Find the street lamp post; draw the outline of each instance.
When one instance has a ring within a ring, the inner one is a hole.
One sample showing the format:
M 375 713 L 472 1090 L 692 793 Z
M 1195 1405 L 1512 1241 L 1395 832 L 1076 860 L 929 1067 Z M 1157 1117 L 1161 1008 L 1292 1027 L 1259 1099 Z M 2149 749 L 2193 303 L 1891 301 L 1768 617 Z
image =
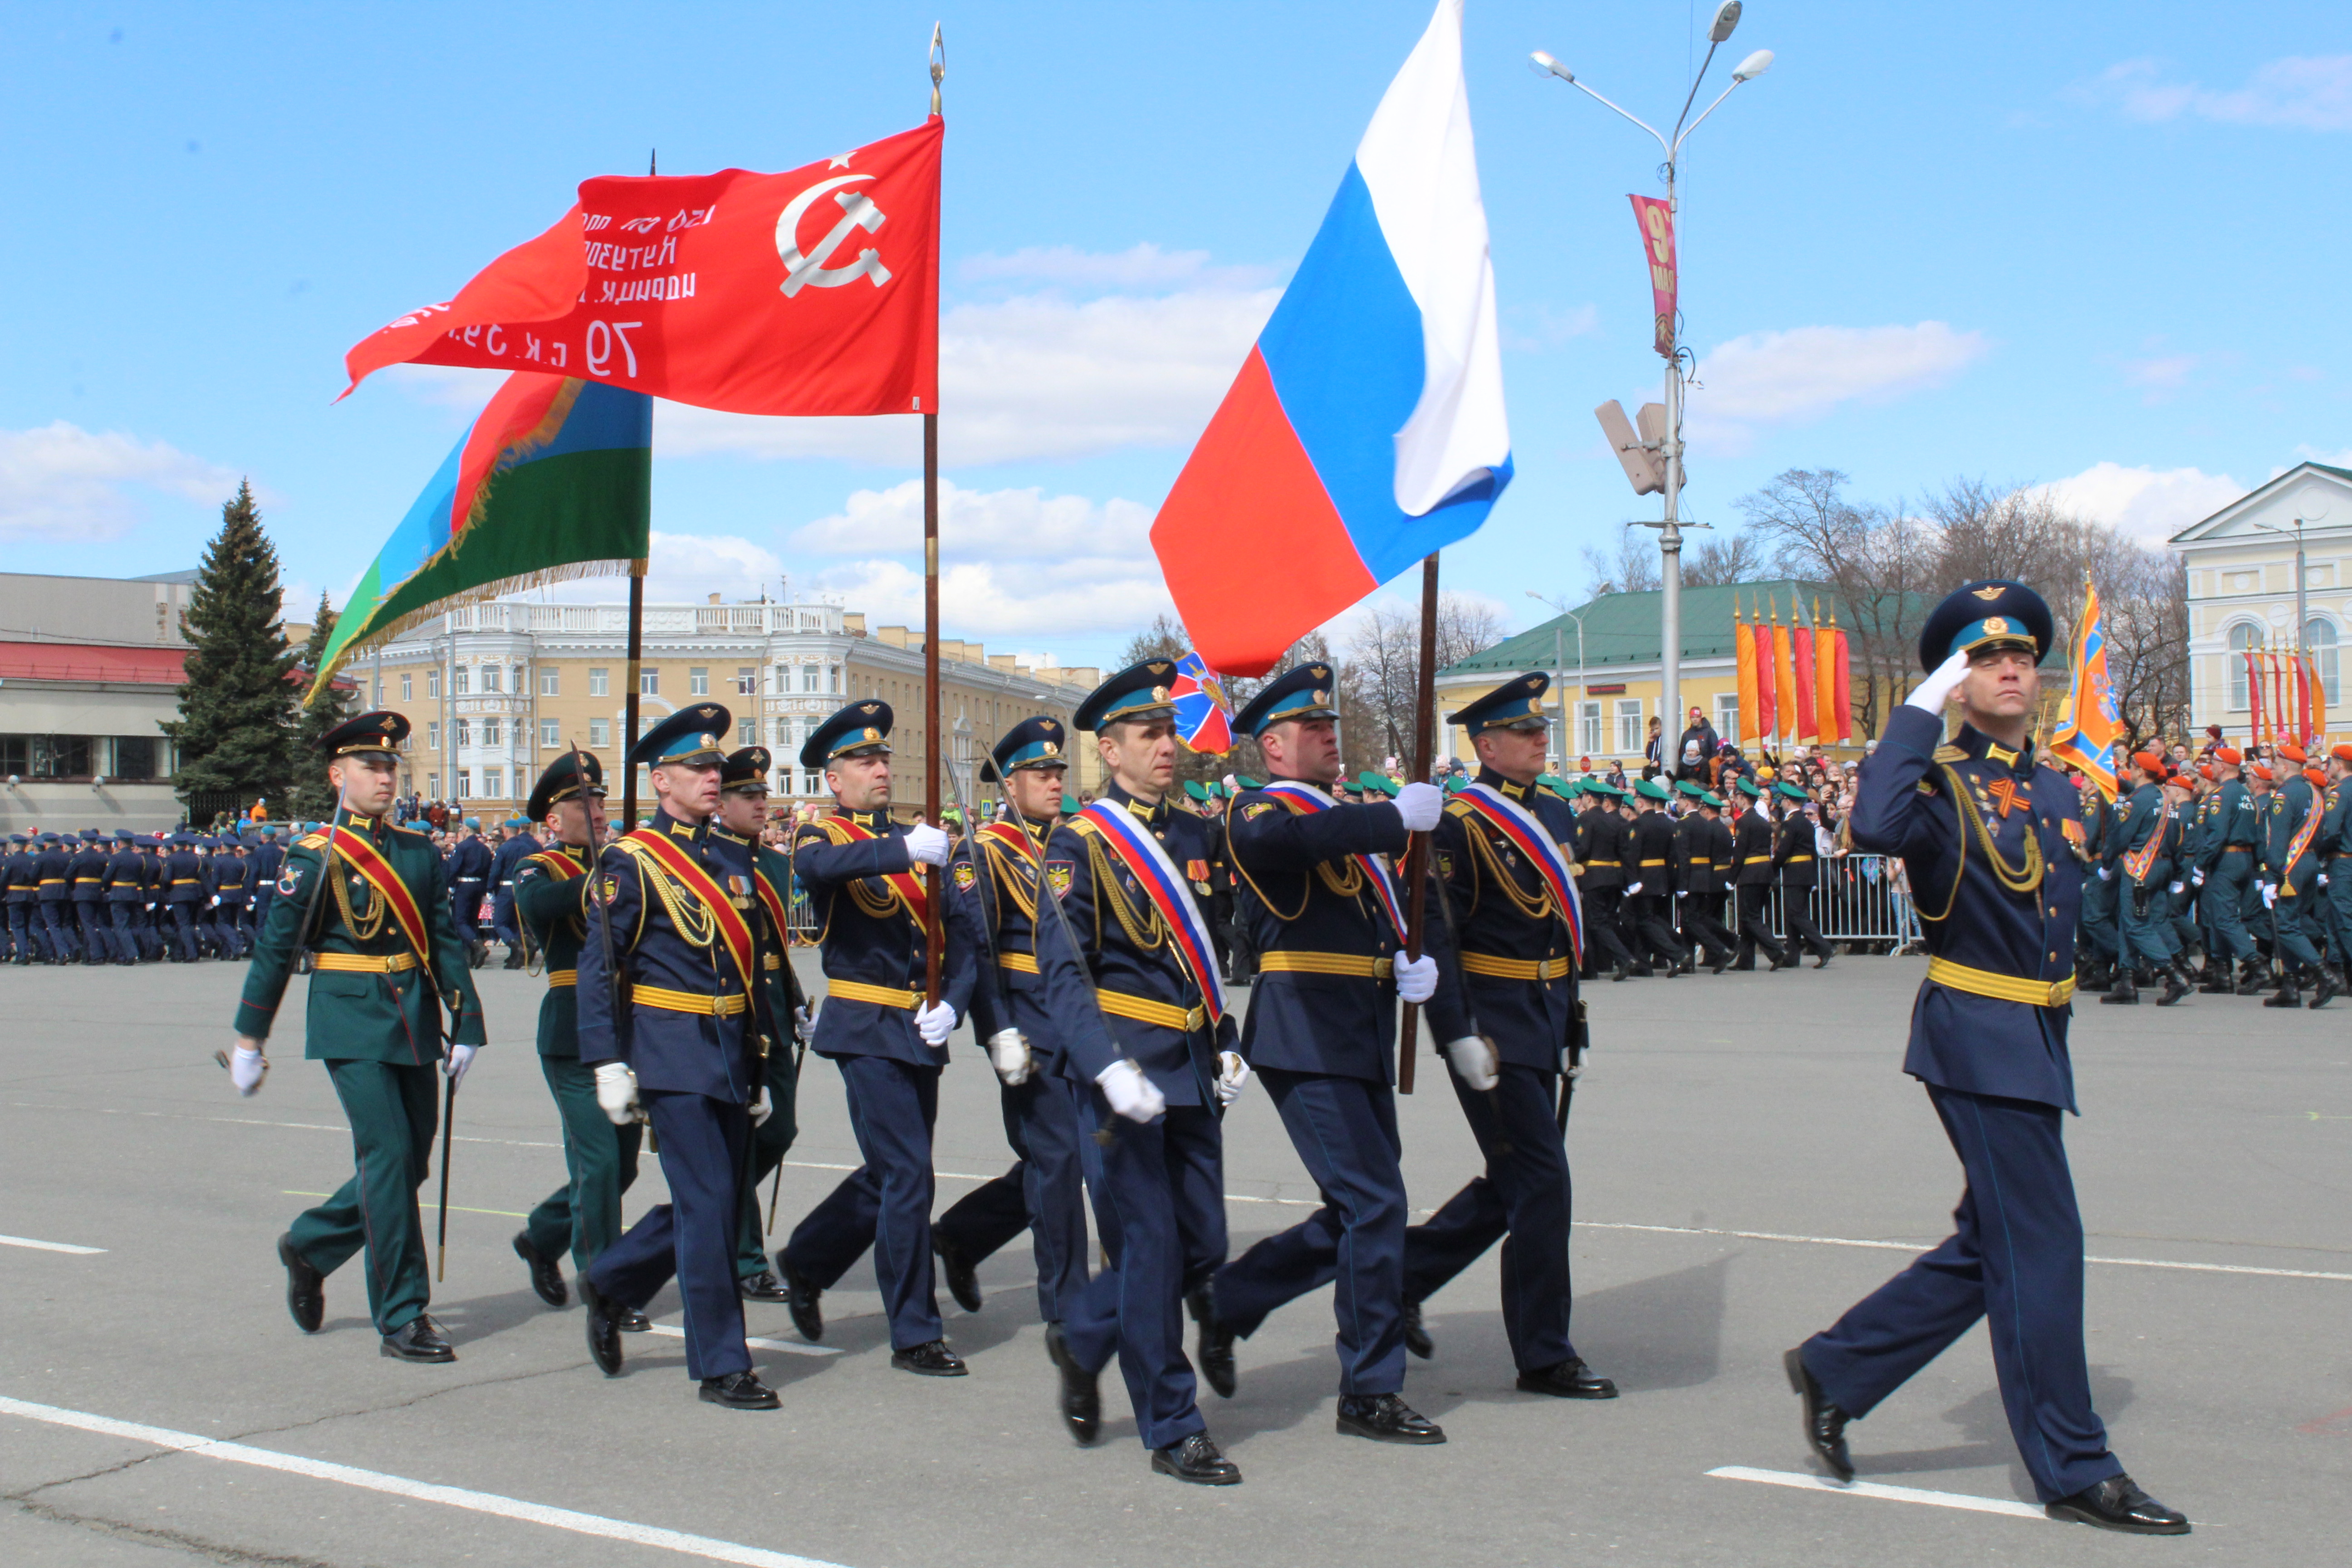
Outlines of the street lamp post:
M 1679 321 L 1668 320 L 1668 358 L 1664 374 L 1665 418 L 1659 453 L 1664 465 L 1663 519 L 1660 524 L 1661 574 L 1661 734 L 1666 733 L 1663 716 L 1672 714 L 1679 725 L 1683 720 L 1679 688 L 1682 533 L 1678 501 L 1684 476 L 1682 426 L 1685 346 L 1679 340 Z M 1549 54 L 1538 51 L 1529 57 L 1538 74 L 1553 77 L 1574 87 L 1650 134 L 1662 147 L 1668 213 L 1678 216 L 1678 153 L 1685 140 L 1739 85 L 1762 74 L 1774 61 L 1771 50 L 1758 50 L 1747 57 L 1733 72 L 1732 83 L 1693 121 L 1689 110 L 1717 47 L 1729 37 L 1740 19 L 1743 0 L 1722 0 L 1710 22 L 1708 51 L 1692 84 L 1672 133 L 1665 136 L 1589 87 Z
M 1580 615 L 1533 590 L 1526 590 L 1528 595 L 1554 609 L 1559 615 L 1576 622 L 1579 633 L 1579 662 L 1577 689 L 1580 706 L 1585 695 L 1586 669 L 1583 620 Z M 1559 699 L 1561 721 L 1559 772 L 1565 777 L 1571 732 L 1564 692 Z M 1556 625 L 1553 678 L 1556 686 L 1564 687 L 1564 653 L 1561 629 Z

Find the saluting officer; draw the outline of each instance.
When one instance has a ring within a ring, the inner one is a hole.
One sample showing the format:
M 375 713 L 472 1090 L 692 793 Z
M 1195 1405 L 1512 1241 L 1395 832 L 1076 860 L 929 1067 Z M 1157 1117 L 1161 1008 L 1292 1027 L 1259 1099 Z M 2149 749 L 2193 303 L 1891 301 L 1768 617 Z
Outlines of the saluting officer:
M 1773 879 L 1774 829 L 1763 805 L 1761 786 L 1745 773 L 1733 782 L 1735 793 L 1747 796 L 1747 807 L 1739 814 L 1735 828 L 1734 855 L 1737 864 L 1735 879 L 1739 942 L 1733 969 L 1753 971 L 1756 952 L 1760 948 L 1769 959 L 1769 973 L 1791 966 L 1796 963 L 1771 931 L 1764 916 Z
M 643 1124 L 633 1119 L 616 1125 L 599 1105 L 594 1073 L 580 1060 L 578 968 L 582 948 L 590 940 L 591 870 L 606 822 L 601 763 L 593 753 L 574 751 L 562 754 L 543 770 L 525 807 L 531 819 L 547 825 L 551 842 L 516 866 L 516 911 L 543 962 L 547 988 L 539 1011 L 536 1045 L 541 1069 L 561 1119 L 568 1180 L 532 1210 L 512 1244 L 528 1268 L 533 1290 L 551 1307 L 562 1307 L 570 1298 L 559 1261 L 567 1251 L 582 1274 L 621 1236 L 621 1199 L 637 1175 Z M 642 1331 L 649 1325 L 642 1311 L 624 1309 L 616 1325 L 622 1331 Z
M 370 1312 L 385 1356 L 413 1362 L 454 1361 L 453 1346 L 426 1314 L 430 1284 L 416 1194 L 427 1173 L 438 1117 L 436 1065 L 457 1086 L 486 1037 L 484 1018 L 451 923 L 438 861 L 428 841 L 387 821 L 408 721 L 398 713 L 373 711 L 329 731 L 320 742 L 340 802 L 331 832 L 309 835 L 290 849 L 269 925 L 258 939 L 236 1014 L 230 1074 L 240 1095 L 257 1092 L 268 1067 L 263 1052 L 298 951 L 316 951 L 306 1016 L 306 1058 L 323 1061 L 352 1128 L 357 1172 L 333 1196 L 300 1215 L 278 1242 L 291 1316 L 305 1333 L 321 1329 L 324 1278 L 364 1248 Z
M 1226 1256 L 1220 1118 L 1248 1079 L 1217 975 L 1205 916 L 1181 868 L 1207 851 L 1207 826 L 1170 802 L 1177 752 L 1171 658 L 1147 660 L 1110 677 L 1078 706 L 1076 727 L 1093 733 L 1108 776 L 1098 799 L 1055 827 L 1044 848 L 1044 883 L 1056 899 L 1035 917 L 1052 930 L 1033 929 L 1039 982 L 1031 1001 L 1055 1026 L 1059 1068 L 1100 1151 L 1100 1206 L 1108 1266 L 1061 1306 L 1066 1317 L 1045 1336 L 1060 1379 L 1060 1414 L 1075 1439 L 1087 1445 L 1099 1434 L 1099 1373 L 1116 1354 L 1152 1470 L 1192 1484 L 1234 1485 L 1242 1476 L 1208 1434 L 1183 1343 L 1183 1298 L 1204 1286 Z M 1020 826 L 1046 787 L 1016 784 L 1006 793 Z
M 1503 1321 L 1522 1391 L 1575 1399 L 1612 1399 L 1618 1389 L 1584 1363 L 1570 1342 L 1570 1175 L 1564 1147 L 1567 1079 L 1582 1014 L 1578 975 L 1582 921 L 1559 839 L 1571 829 L 1566 800 L 1537 784 L 1549 742 L 1542 703 L 1549 676 L 1533 672 L 1516 677 L 1447 719 L 1467 731 L 1481 766 L 1475 780 L 1448 801 L 1433 840 L 1441 895 L 1449 900 L 1460 948 L 1465 1033 L 1445 1043 L 1449 1079 L 1485 1159 L 1486 1169 L 1406 1237 L 1405 1299 L 1417 1323 L 1422 1303 L 1500 1239 L 1510 1249 L 1502 1273 Z
M 1784 921 L 1791 947 L 1801 946 L 1815 954 L 1817 970 L 1828 967 L 1834 949 L 1819 932 L 1810 907 L 1819 880 L 1814 819 L 1806 810 L 1810 801 L 1801 788 L 1785 780 L 1775 784 L 1774 792 L 1786 800 L 1771 865 L 1778 871 L 1783 898 Z
M 1954 1235 L 1784 1358 L 1814 1451 L 1841 1480 L 1853 1476 L 1843 1432 L 1981 1318 L 1987 1322 L 2003 1404 L 2022 1462 L 2052 1515 L 2132 1532 L 2186 1533 L 2189 1521 L 2140 1490 L 2111 1453 L 2092 1401 L 2084 1348 L 2083 1228 L 2063 1147 L 2061 1115 L 2076 1108 L 2066 1041 L 2081 870 L 2067 848 L 2082 831 L 2065 779 L 2035 757 L 2030 732 L 2053 619 L 2042 597 L 2021 583 L 1969 583 L 1929 616 L 1919 649 L 1928 677 L 1890 717 L 1877 750 L 1863 763 L 1851 826 L 1858 848 L 1904 857 L 1931 962 L 1912 1015 L 1906 1070 L 1924 1082 L 1967 1175 Z M 1943 745 L 1943 707 L 1956 697 L 1964 721 L 1953 743 Z
M 828 998 L 817 1016 L 810 1049 L 838 1066 L 864 1163 L 803 1219 L 776 1258 L 796 1328 L 812 1342 L 824 1333 L 819 1298 L 870 1247 L 889 1324 L 893 1366 L 923 1376 L 961 1376 L 968 1369 L 944 1340 L 934 1289 L 930 1214 L 935 1190 L 931 1142 L 949 1037 L 971 1001 L 976 967 L 952 921 L 942 919 L 941 992 L 937 1003 L 926 1001 L 928 889 L 917 868 L 945 865 L 950 850 L 945 831 L 927 823 L 906 827 L 890 817 L 892 710 L 879 700 L 861 700 L 843 707 L 807 738 L 799 759 L 805 769 L 822 769 L 837 805 L 831 815 L 797 831 L 793 868 L 817 914 Z
M 1270 681 L 1234 720 L 1235 731 L 1255 737 L 1273 780 L 1237 797 L 1229 831 L 1234 873 L 1257 895 L 1258 981 L 1241 1037 L 1240 1054 L 1260 1076 L 1324 1202 L 1311 1216 L 1225 1265 L 1201 1302 L 1202 1368 L 1213 1389 L 1229 1398 L 1235 1385 L 1233 1339 L 1249 1335 L 1276 1307 L 1334 1280 L 1340 1379 L 1338 1431 L 1380 1441 L 1441 1444 L 1444 1431 L 1404 1404 L 1403 1271 L 1407 1205 L 1394 1101 L 1395 1002 L 1426 1003 L 1441 992 L 1436 957 L 1405 958 L 1400 894 L 1380 856 L 1402 857 L 1411 834 L 1436 826 L 1444 793 L 1416 780 L 1395 801 L 1342 807 L 1323 792 L 1340 772 L 1332 668 L 1310 662 Z M 1449 986 L 1454 1016 L 1433 1016 L 1447 1040 L 1465 1035 Z
M 981 1310 L 976 1266 L 1025 1229 L 1032 1235 L 1041 1321 L 1059 1324 L 1088 1279 L 1080 1100 L 1064 1069 L 1060 1026 L 1045 1008 L 1037 955 L 1045 943 L 1067 943 L 1038 902 L 1043 858 L 1067 773 L 1066 733 L 1059 720 L 1041 716 L 1022 720 L 1008 730 L 981 765 L 982 782 L 1002 782 L 1014 810 L 1012 818 L 976 828 L 957 850 L 950 867 L 951 898 L 965 910 L 967 924 L 992 932 L 996 973 L 979 974 L 972 997 L 975 1032 L 985 1042 L 1000 1084 L 1003 1125 L 1017 1159 L 1013 1170 L 974 1189 L 939 1216 L 933 1226 L 933 1246 L 951 1295 L 967 1312 Z
M 776 1409 L 780 1400 L 751 1368 L 735 1266 L 740 1203 L 753 1130 L 771 1111 L 761 1060 L 772 1037 L 759 973 L 759 933 L 732 901 L 725 863 L 709 843 L 730 716 L 719 703 L 695 702 L 649 730 L 628 754 L 625 765 L 648 767 L 657 806 L 649 824 L 615 840 L 595 859 L 578 967 L 579 1059 L 595 1079 L 597 1103 L 616 1127 L 642 1116 L 652 1123 L 670 1202 L 652 1207 L 578 1276 L 591 1356 L 609 1377 L 622 1370 L 622 1314 L 641 1310 L 675 1277 L 683 1300 L 688 1371 L 701 1400 L 734 1410 Z

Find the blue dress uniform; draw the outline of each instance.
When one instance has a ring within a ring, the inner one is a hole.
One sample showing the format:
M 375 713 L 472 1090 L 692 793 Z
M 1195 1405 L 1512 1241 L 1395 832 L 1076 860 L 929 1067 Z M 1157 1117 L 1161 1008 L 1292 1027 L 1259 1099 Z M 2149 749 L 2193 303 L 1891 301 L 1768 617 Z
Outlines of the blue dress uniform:
M 1036 948 L 1040 984 L 1013 1006 L 1034 1006 L 1057 1026 L 1061 1073 L 1075 1092 L 1086 1131 L 1102 1151 L 1100 1185 L 1108 1264 L 1080 1289 L 1047 1345 L 1065 1364 L 1065 1417 L 1071 1376 L 1087 1384 L 1116 1354 L 1143 1446 L 1153 1451 L 1153 1467 L 1190 1481 L 1229 1485 L 1240 1472 L 1218 1454 L 1198 1405 L 1195 1370 L 1183 1351 L 1184 1300 L 1205 1287 L 1226 1256 L 1218 1056 L 1237 1042 L 1216 974 L 1194 972 L 1168 921 L 1099 822 L 1077 814 L 1055 827 L 1045 849 L 1044 874 L 1065 915 Z M 1074 721 L 1082 731 L 1172 721 L 1172 661 L 1161 658 L 1129 667 L 1104 682 L 1081 703 Z M 1102 810 L 1125 812 L 1161 848 L 1175 873 L 1211 852 L 1210 825 L 1166 799 L 1146 804 L 1110 780 L 1097 796 Z M 1147 1079 L 1166 1102 L 1163 1113 L 1147 1124 L 1114 1113 L 1101 1080 L 1123 1059 Z M 1073 936 L 1086 961 L 1078 967 L 1060 930 Z M 1181 883 L 1167 889 L 1171 900 L 1192 897 Z
M 236 840 L 224 840 L 214 862 L 214 886 L 216 903 L 215 925 L 226 958 L 244 957 L 249 945 L 247 921 L 251 893 L 248 879 L 251 867 Z
M 248 857 L 250 870 L 249 881 L 252 889 L 251 914 L 252 930 L 257 933 L 266 925 L 270 907 L 276 895 L 275 883 L 282 869 L 285 851 L 278 842 L 276 827 L 265 826 L 259 830 L 258 841 Z
M 526 858 L 540 851 L 541 846 L 530 833 L 528 821 L 518 818 L 508 822 L 509 836 L 494 853 L 488 876 L 492 900 L 493 934 L 508 950 L 503 967 L 510 970 L 524 968 L 526 961 L 515 908 L 515 882 L 517 868 Z
M 100 846 L 101 837 L 96 829 L 83 829 L 79 835 L 80 844 L 71 854 L 68 864 L 70 897 L 85 963 L 105 963 L 112 956 L 112 946 L 105 923 L 103 888 L 108 855 Z
M 607 1064 L 625 1063 L 652 1128 L 671 1201 L 650 1209 L 581 1275 L 592 1349 L 622 1310 L 641 1310 L 675 1276 L 684 1305 L 688 1371 L 714 1403 L 773 1408 L 776 1398 L 752 1375 L 734 1265 L 737 1224 L 764 1052 L 774 1033 L 757 979 L 757 933 L 732 905 L 728 870 L 710 849 L 709 823 L 688 824 L 657 808 L 649 825 L 604 849 L 595 866 L 588 929 L 578 956 L 579 1060 L 592 1074 Z M 730 715 L 718 703 L 700 702 L 681 710 L 647 732 L 629 754 L 627 766 L 719 765 Z M 597 1358 L 610 1373 L 620 1364 L 616 1349 Z
M 1923 1081 L 1967 1173 L 1953 1235 L 1786 1357 L 1817 1454 L 1849 1477 L 1843 1425 L 1867 1413 L 1981 1318 L 1988 1323 L 2002 1402 L 2021 1458 L 2044 1502 L 2064 1502 L 2079 1519 L 2103 1484 L 2123 1476 L 2093 1405 L 2084 1345 L 2084 1232 L 2061 1138 L 2061 1114 L 2076 1109 L 2066 1039 L 2081 872 L 2070 847 L 2081 831 L 2074 793 L 2059 772 L 1963 724 L 1954 743 L 1942 745 L 1943 716 L 1906 703 L 1893 710 L 1876 752 L 1863 763 L 1850 830 L 1857 848 L 1904 857 L 1931 962 L 1914 1007 L 1905 1069 Z M 2051 642 L 2051 615 L 2040 596 L 2020 584 L 1967 584 L 1931 614 L 1921 643 L 1922 668 L 1937 672 L 1955 653 L 2025 646 L 2039 658 Z
M 972 998 L 975 1036 L 984 1043 L 1007 1029 L 1018 1030 L 1027 1041 L 1031 1068 L 1020 1085 L 999 1084 L 1006 1136 L 1018 1159 L 1012 1170 L 965 1195 L 935 1220 L 932 1241 L 952 1290 L 963 1280 L 974 1310 L 980 1300 L 970 1279 L 975 1267 L 1025 1229 L 1032 1235 L 1041 1319 L 1059 1323 L 1089 1278 L 1084 1194 L 1087 1164 L 1081 1096 L 1066 1070 L 1061 1026 L 1046 1007 L 1037 955 L 1043 944 L 1065 942 L 1038 900 L 1045 851 L 1053 822 L 999 823 L 968 833 L 950 866 L 950 896 L 963 910 L 966 927 L 992 933 L 996 973 L 978 974 Z M 1066 770 L 1064 727 L 1055 719 L 1035 716 L 1011 726 L 981 769 L 983 783 L 1023 769 Z
M 1406 1237 L 1404 1297 L 1416 1308 L 1500 1239 L 1503 1321 L 1521 1389 L 1569 1397 L 1612 1398 L 1615 1386 L 1587 1370 L 1570 1338 L 1571 1178 L 1564 1146 L 1566 1072 L 1579 1047 L 1582 1010 L 1570 917 L 1523 849 L 1458 795 L 1449 804 L 1433 839 L 1440 889 L 1450 902 L 1464 988 L 1464 1026 L 1489 1040 L 1496 1058 L 1496 1083 L 1488 1090 L 1473 1089 L 1456 1071 L 1446 1074 L 1485 1160 L 1486 1169 Z M 1547 675 L 1518 675 L 1447 719 L 1475 737 L 1491 730 L 1541 730 Z M 1518 806 L 1557 844 L 1573 833 L 1571 807 L 1553 791 L 1482 767 L 1475 782 Z
M 144 874 L 145 921 L 142 940 L 150 958 L 168 958 L 170 951 L 167 935 L 169 877 L 166 869 L 164 850 L 169 839 L 165 835 L 143 837 L 140 846 L 146 857 Z
M 109 919 L 113 962 L 119 965 L 133 965 L 144 955 L 137 927 L 145 893 L 146 858 L 138 850 L 136 836 L 127 831 L 117 834 L 117 850 L 107 859 L 101 888 Z
M 492 862 L 491 852 L 479 837 L 478 819 L 467 818 L 465 824 L 467 831 L 450 853 L 447 861 L 453 915 L 459 935 L 469 951 L 469 962 L 478 965 L 483 945 L 478 930 L 479 905 L 488 882 Z
M 1239 1051 L 1262 1079 L 1324 1204 L 1300 1225 L 1261 1241 L 1217 1273 L 1211 1298 L 1214 1338 L 1246 1337 L 1277 1307 L 1333 1280 L 1343 1415 L 1352 1400 L 1398 1394 L 1404 1381 L 1403 1279 L 1408 1211 L 1393 1096 L 1396 990 L 1391 973 L 1402 943 L 1357 856 L 1403 856 L 1409 840 L 1398 805 L 1388 802 L 1294 813 L 1278 795 L 1254 789 L 1236 797 L 1228 832 L 1234 872 L 1255 892 L 1258 974 Z M 1238 731 L 1254 735 L 1283 721 L 1337 717 L 1329 667 L 1309 663 L 1269 683 L 1234 720 Z M 1431 1018 L 1447 1039 L 1459 1037 L 1458 1001 L 1441 984 Z M 1412 1440 L 1443 1441 L 1432 1424 Z M 1444 964 L 1444 942 L 1425 944 Z
M 179 951 L 179 962 L 194 963 L 199 955 L 195 921 L 209 896 L 203 861 L 194 851 L 198 840 L 193 834 L 180 833 L 168 838 L 173 851 L 163 859 L 165 877 L 164 900 L 173 922 L 173 933 Z
M 259 936 L 235 1017 L 237 1035 L 264 1041 L 270 1033 L 299 952 L 315 953 L 305 1017 L 306 1058 L 323 1062 L 352 1128 L 355 1172 L 334 1194 L 298 1216 L 278 1245 L 289 1275 L 289 1305 L 304 1331 L 317 1332 L 322 1321 L 324 1277 L 363 1250 L 370 1312 L 387 1357 L 444 1363 L 455 1354 L 425 1313 L 431 1291 L 417 1195 L 428 1172 L 438 1118 L 437 1070 L 446 1055 L 486 1041 L 484 1016 L 461 962 L 430 841 L 383 821 L 339 812 L 333 835 L 312 833 L 290 850 L 268 926 Z M 320 742 L 329 759 L 395 753 L 409 727 L 396 712 L 360 714 L 325 735 Z
M 935 1187 L 930 1148 L 940 1079 L 948 1053 L 925 1043 L 914 1026 L 926 983 L 926 932 L 915 899 L 924 896 L 902 827 L 883 812 L 836 810 L 830 817 L 798 830 L 793 851 L 794 870 L 818 917 L 828 998 L 815 1019 L 811 1050 L 835 1062 L 843 1078 L 852 1123 L 865 1163 L 803 1219 L 776 1259 L 802 1329 L 821 1328 L 814 1300 L 870 1248 L 890 1328 L 894 1362 L 929 1374 L 961 1375 L 964 1365 L 945 1345 L 934 1291 L 930 1216 Z M 885 752 L 894 716 L 887 703 L 869 700 L 850 703 L 820 725 L 799 753 L 803 767 L 819 770 L 838 759 Z M 940 1002 L 964 1016 L 975 984 L 974 963 L 954 920 L 944 918 Z
M 4 861 L 0 861 L 0 889 L 4 889 L 9 939 L 10 962 L 21 965 L 32 963 L 35 954 L 36 900 L 37 894 L 37 874 L 28 847 L 30 840 L 26 834 L 10 834 L 8 840 L 10 847 Z
M 41 834 L 41 850 L 35 862 L 37 910 L 52 963 L 72 963 L 82 959 L 82 948 L 73 928 L 73 907 L 70 900 L 72 855 L 55 832 Z

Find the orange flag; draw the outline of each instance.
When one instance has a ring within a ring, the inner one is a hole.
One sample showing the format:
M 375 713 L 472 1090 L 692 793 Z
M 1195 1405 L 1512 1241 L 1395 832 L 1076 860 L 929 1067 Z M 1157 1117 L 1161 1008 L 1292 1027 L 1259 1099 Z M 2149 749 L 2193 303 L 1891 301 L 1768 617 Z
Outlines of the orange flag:
M 1832 625 L 1822 626 L 1818 598 L 1813 605 L 1814 681 L 1819 738 L 1823 745 L 1840 741 L 1836 701 L 1838 682 L 1834 675 L 1839 659 L 1840 635 Z
M 2324 683 L 2317 667 L 2315 654 L 2311 656 L 2310 685 L 2313 735 L 2315 740 L 2324 740 L 2327 732 L 2326 696 Z
M 1732 737 L 1735 742 L 1743 742 L 1760 733 L 1761 706 L 1755 649 L 1747 626 L 1741 618 L 1738 598 L 1735 594 L 1735 643 L 1739 720 L 1738 733 Z

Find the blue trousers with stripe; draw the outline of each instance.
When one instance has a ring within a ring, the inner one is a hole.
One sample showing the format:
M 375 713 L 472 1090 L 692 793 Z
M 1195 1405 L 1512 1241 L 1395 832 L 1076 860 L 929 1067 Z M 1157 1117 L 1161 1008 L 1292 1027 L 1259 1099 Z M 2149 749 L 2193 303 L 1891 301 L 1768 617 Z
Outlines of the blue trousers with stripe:
M 1931 1087 L 1927 1090 L 1964 1169 L 1967 1185 L 1955 1213 L 1956 1233 L 1847 1311 L 1832 1329 L 1805 1342 L 1802 1359 L 1829 1398 L 1853 1417 L 1864 1416 L 1981 1318 L 1987 1321 L 1999 1387 L 2013 1438 L 2043 1502 L 2074 1494 L 2122 1472 L 2091 1399 L 2084 1338 L 2084 1234 L 2062 1140 L 2059 1109 L 2040 1103 Z
M 643 1308 L 674 1276 L 682 1298 L 688 1376 L 702 1380 L 751 1368 L 734 1264 L 740 1194 L 751 1134 L 748 1107 L 695 1093 L 640 1090 L 659 1149 L 659 1160 L 672 1201 L 651 1208 L 596 1258 L 585 1276 L 599 1292 L 627 1307 Z
M 844 1079 L 850 1118 L 865 1163 L 843 1181 L 794 1230 L 780 1257 L 793 1273 L 821 1289 L 831 1288 L 870 1247 L 896 1351 L 939 1340 L 943 1331 L 934 1288 L 930 1215 L 935 1191 L 931 1147 L 940 1070 L 876 1056 L 853 1055 L 835 1058 Z

